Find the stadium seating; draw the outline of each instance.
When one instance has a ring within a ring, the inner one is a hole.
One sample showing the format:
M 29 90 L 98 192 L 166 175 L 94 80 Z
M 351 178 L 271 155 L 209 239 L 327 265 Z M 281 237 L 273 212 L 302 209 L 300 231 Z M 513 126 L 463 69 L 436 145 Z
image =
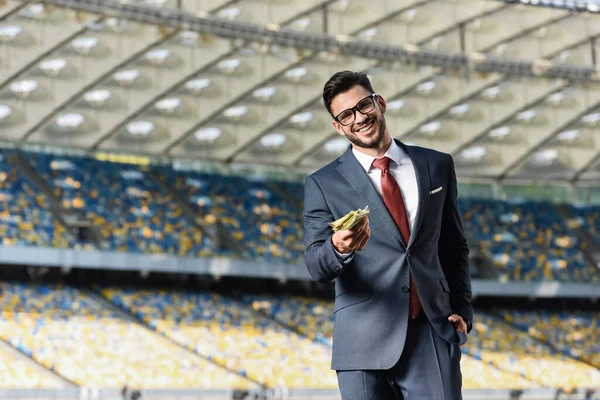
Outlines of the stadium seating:
M 320 343 L 330 346 L 331 342 L 334 318 L 332 311 L 333 304 L 319 299 L 313 299 L 298 297 L 244 295 L 240 299 L 243 303 L 300 333 Z M 524 377 L 517 372 L 501 369 L 482 361 L 477 355 L 471 357 L 464 348 L 461 363 L 464 387 L 468 389 L 491 388 L 524 388 L 541 386 L 540 384 Z
M 576 217 L 580 218 L 581 223 L 584 227 L 593 237 L 597 246 L 600 246 L 600 205 L 584 205 L 582 206 L 568 206 L 572 212 Z
M 0 321 L 0 338 L 7 342 L 45 367 L 78 384 L 93 387 L 121 388 L 126 382 L 130 387 L 163 388 L 174 388 L 193 387 L 208 388 L 251 387 L 253 383 L 212 364 L 181 347 L 139 325 L 76 289 L 59 284 L 53 285 L 29 284 L 2 282 L 0 286 L 0 307 L 2 314 Z
M 539 281 L 545 280 L 599 282 L 599 275 L 597 269 L 587 264 L 576 237 L 567 227 L 567 222 L 562 219 L 553 205 L 545 202 L 514 202 L 464 198 L 460 198 L 459 203 L 466 232 L 486 250 L 499 269 L 502 277 L 509 280 Z
M 285 385 L 290 388 L 317 388 L 336 387 L 337 383 L 335 373 L 330 370 L 330 352 L 328 347 L 316 343 L 283 327 L 233 300 L 211 293 L 172 292 L 168 291 L 141 291 L 114 289 L 104 289 L 102 294 L 115 304 L 129 311 L 161 334 L 211 360 L 253 380 L 273 386 Z
M 64 208 L 84 211 L 88 219 L 97 226 L 105 243 L 105 249 L 121 251 L 152 253 L 168 253 L 181 256 L 192 256 L 207 257 L 215 254 L 210 238 L 206 236 L 183 214 L 181 209 L 173 199 L 162 191 L 141 169 L 135 166 L 108 162 L 86 157 L 60 156 L 39 153 L 32 153 L 29 159 L 53 189 L 62 202 Z
M 36 189 L 23 173 L 17 169 L 15 164 L 9 161 L 14 156 L 14 152 L 4 149 L 0 154 L 0 236 L 4 246 L 28 246 L 57 247 L 62 248 L 75 245 L 73 241 L 64 228 L 53 216 L 49 209 L 48 199 Z
M 600 369 L 600 312 L 556 312 L 544 311 L 532 312 L 520 310 L 503 310 L 499 313 L 511 325 L 550 345 L 558 351 L 584 361 Z M 598 377 L 595 382 L 600 382 Z
M 168 168 L 161 168 L 158 172 L 163 180 L 170 183 L 178 190 L 187 196 L 200 215 L 210 218 L 216 217 L 228 228 L 235 239 L 241 242 L 253 257 L 270 261 L 279 260 L 296 262 L 302 258 L 303 247 L 302 240 L 302 217 L 299 208 L 281 198 L 266 182 L 239 177 L 210 174 L 187 171 L 178 171 Z
M 59 388 L 65 386 L 60 380 L 47 371 L 45 371 L 41 368 L 33 366 L 32 363 L 24 360 L 16 354 L 14 349 L 7 348 L 5 344 L 0 344 L 0 388 L 6 389 L 43 388 Z
M 500 317 L 479 311 L 466 347 L 467 353 L 487 363 L 494 365 L 503 370 L 514 372 L 544 386 L 553 387 L 572 388 L 589 386 L 591 382 L 600 382 L 600 370 L 558 352 L 554 350 L 547 344 L 535 339 L 535 335 L 520 331 L 504 323 Z M 532 325 L 528 328 L 535 330 L 538 326 Z M 558 327 L 563 333 L 565 327 Z

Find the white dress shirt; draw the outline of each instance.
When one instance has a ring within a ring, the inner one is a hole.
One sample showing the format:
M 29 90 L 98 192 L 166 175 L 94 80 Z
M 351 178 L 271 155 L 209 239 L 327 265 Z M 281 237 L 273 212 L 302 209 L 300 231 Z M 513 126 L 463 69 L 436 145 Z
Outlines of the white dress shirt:
M 384 156 L 391 159 L 389 170 L 399 186 L 402 193 L 403 198 L 409 221 L 409 225 L 412 233 L 415 223 L 419 200 L 419 195 L 416 174 L 412 161 L 406 153 L 392 140 L 391 144 Z M 369 178 L 380 196 L 382 196 L 381 181 L 381 170 L 372 166 L 373 161 L 377 158 L 365 154 L 353 148 L 352 151 L 356 158 L 367 173 Z
M 416 174 L 413 164 L 409 156 L 392 140 L 390 146 L 384 156 L 390 158 L 389 171 L 400 187 L 406 210 L 409 221 L 411 232 L 414 228 L 419 201 L 419 195 Z M 382 198 L 381 179 L 381 170 L 372 166 L 373 161 L 378 158 L 367 155 L 353 148 L 352 151 L 354 155 L 366 172 L 375 189 Z M 335 252 L 341 257 L 342 261 L 346 263 L 350 261 L 353 253 L 341 254 L 334 249 Z

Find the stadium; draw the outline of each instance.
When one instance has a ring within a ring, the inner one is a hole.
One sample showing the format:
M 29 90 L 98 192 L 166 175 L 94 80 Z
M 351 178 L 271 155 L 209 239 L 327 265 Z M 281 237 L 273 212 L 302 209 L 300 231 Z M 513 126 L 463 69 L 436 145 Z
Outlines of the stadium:
M 330 369 L 334 294 L 332 286 L 313 281 L 304 263 L 303 224 L 304 178 L 345 152 L 350 142 L 335 132 L 322 101 L 323 84 L 336 70 L 366 71 L 377 93 L 387 100 L 386 122 L 395 139 L 452 154 L 458 179 L 459 207 L 468 241 L 475 321 L 461 357 L 464 399 L 600 399 L 600 67 L 600 3 L 592 1 L 400 0 L 51 0 L 39 2 L 0 0 L 0 311 L 0 399 L 339 399 L 335 372 Z

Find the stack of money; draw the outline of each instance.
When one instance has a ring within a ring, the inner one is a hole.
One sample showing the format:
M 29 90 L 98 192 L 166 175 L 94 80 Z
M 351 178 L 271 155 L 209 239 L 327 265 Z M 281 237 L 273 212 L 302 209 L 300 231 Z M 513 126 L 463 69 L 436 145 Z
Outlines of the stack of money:
M 363 209 L 359 209 L 355 211 L 351 211 L 343 217 L 331 223 L 330 224 L 334 232 L 350 229 L 360 222 L 363 218 L 369 214 L 368 206 Z

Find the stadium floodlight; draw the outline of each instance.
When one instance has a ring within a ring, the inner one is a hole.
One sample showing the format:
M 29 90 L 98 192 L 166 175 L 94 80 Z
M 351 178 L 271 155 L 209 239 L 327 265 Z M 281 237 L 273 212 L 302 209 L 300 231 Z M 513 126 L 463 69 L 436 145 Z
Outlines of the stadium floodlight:
M 531 160 L 534 164 L 539 165 L 547 166 L 552 164 L 558 157 L 559 153 L 557 149 L 544 149 L 534 153 Z
M 141 74 L 142 73 L 138 70 L 133 69 L 131 70 L 127 70 L 119 71 L 113 74 L 113 78 L 120 84 L 130 85 L 131 84 L 136 80 L 140 78 Z
M 561 141 L 572 141 L 578 138 L 579 136 L 579 131 L 577 130 L 568 130 L 560 133 L 557 138 Z
M 56 59 L 51 59 L 40 62 L 39 66 L 42 71 L 48 75 L 53 76 L 57 76 L 62 71 L 66 69 L 67 65 L 67 60 L 63 58 L 58 58 Z
M 84 100 L 89 104 L 96 107 L 102 106 L 111 96 L 111 92 L 107 89 L 97 89 L 89 91 L 84 94 Z
M 88 55 L 92 50 L 99 45 L 99 39 L 96 37 L 81 37 L 74 39 L 71 43 L 72 47 L 80 54 Z
M 13 111 L 11 107 L 7 105 L 3 104 L 0 104 L 0 121 L 2 121 L 6 120 L 9 116 L 13 114 Z
M 181 106 L 182 102 L 180 98 L 172 97 L 174 98 L 168 98 L 162 99 L 160 100 L 155 103 L 155 108 L 161 112 L 170 113 L 174 112 L 175 110 Z
M 23 27 L 19 25 L 3 25 L 5 26 L 0 26 L 0 41 L 5 42 L 9 42 L 13 40 L 18 36 L 22 34 L 24 31 Z
M 308 69 L 305 67 L 296 67 L 285 72 L 285 77 L 290 80 L 294 81 L 298 81 L 304 77 L 308 75 Z
M 335 154 L 339 153 L 347 148 L 349 144 L 348 140 L 340 137 L 340 138 L 331 139 L 324 144 L 324 150 L 329 153 L 333 153 Z
M 476 145 L 477 146 L 472 146 L 465 149 L 460 153 L 461 157 L 466 160 L 473 162 L 480 162 L 483 157 L 487 154 L 487 150 L 484 146 Z
M 9 87 L 9 90 L 19 97 L 24 98 L 28 96 L 39 88 L 39 85 L 37 81 L 28 79 L 12 82 Z
M 221 129 L 217 127 L 204 127 L 206 128 L 201 128 L 195 131 L 194 134 L 195 139 L 200 142 L 213 142 L 222 136 L 223 133 Z
M 186 82 L 184 85 L 185 89 L 189 92 L 193 94 L 198 94 L 211 86 L 211 80 L 208 78 L 198 78 Z
M 359 35 L 360 37 L 365 39 L 366 40 L 371 40 L 377 35 L 378 31 L 377 27 L 373 27 L 362 31 Z
M 525 121 L 527 122 L 531 121 L 535 117 L 537 113 L 535 109 L 529 109 L 531 110 L 526 110 L 519 113 L 518 112 L 517 119 L 517 120 L 521 121 Z
M 420 132 L 426 135 L 431 135 L 437 133 L 441 128 L 441 122 L 439 121 L 435 121 L 422 125 L 419 129 Z
M 419 11 L 415 8 L 413 8 L 403 12 L 401 15 L 401 19 L 406 23 L 410 23 L 414 22 L 414 21 L 418 15 Z
M 161 65 L 168 59 L 171 54 L 171 50 L 169 49 L 157 49 L 149 51 L 144 55 L 144 56 L 146 60 L 155 65 Z
M 401 99 L 396 99 L 387 103 L 387 110 L 391 111 L 392 112 L 397 112 L 403 109 L 405 105 L 405 101 Z
M 455 106 L 450 109 L 450 114 L 453 115 L 460 116 L 464 116 L 470 109 L 470 105 L 468 104 L 462 104 Z
M 301 112 L 294 115 L 290 117 L 289 122 L 295 125 L 305 125 L 310 122 L 313 118 L 313 113 L 309 111 L 304 111 L 306 112 Z
M 44 17 L 45 8 L 44 4 L 40 3 L 33 3 L 19 12 L 19 16 L 26 18 L 33 19 L 40 19 Z
M 483 97 L 489 100 L 493 100 L 496 99 L 499 94 L 500 94 L 501 90 L 499 86 L 495 86 L 488 88 L 483 91 L 482 94 Z
M 548 96 L 547 100 L 548 102 L 553 104 L 554 105 L 558 105 L 565 97 L 565 93 L 561 91 L 562 92 L 557 92 L 552 94 Z
M 237 7 L 230 7 L 221 10 L 216 14 L 218 18 L 220 18 L 230 20 L 234 20 L 241 15 L 241 8 Z
M 274 96 L 277 90 L 277 88 L 272 86 L 266 86 L 268 87 L 263 87 L 255 90 L 252 94 L 253 97 L 259 100 L 266 101 L 267 101 L 272 97 Z
M 222 72 L 227 73 L 232 73 L 241 66 L 241 60 L 238 58 L 231 58 L 222 61 L 218 63 L 218 67 Z
M 155 126 L 154 122 L 146 120 L 141 120 L 139 121 L 135 121 L 128 123 L 126 129 L 128 133 L 134 136 L 147 136 L 155 130 Z
M 84 122 L 86 118 L 82 114 L 78 113 L 69 112 L 59 115 L 55 120 L 55 124 L 60 128 L 67 130 L 71 130 L 79 128 Z
M 223 111 L 223 116 L 224 116 L 229 119 L 233 119 L 236 120 L 242 117 L 247 114 L 249 110 L 247 106 L 243 105 L 238 105 L 240 106 L 236 106 L 230 107 L 228 108 Z
M 287 138 L 284 134 L 280 133 L 270 133 L 260 138 L 260 143 L 263 147 L 270 148 L 278 148 L 282 146 L 287 140 Z
M 581 121 L 585 124 L 596 125 L 599 121 L 600 123 L 600 113 L 592 113 L 584 116 Z
M 436 82 L 431 80 L 423 83 L 419 84 L 416 89 L 417 93 L 424 95 L 428 95 L 435 89 L 437 85 Z
M 198 45 L 199 39 L 200 36 L 198 32 L 186 30 L 187 31 L 184 31 L 179 34 L 180 42 L 183 46 L 192 47 L 194 47 Z
M 489 136 L 492 138 L 497 139 L 503 138 L 510 134 L 511 130 L 512 129 L 508 126 L 504 126 L 493 129 L 489 132 Z

